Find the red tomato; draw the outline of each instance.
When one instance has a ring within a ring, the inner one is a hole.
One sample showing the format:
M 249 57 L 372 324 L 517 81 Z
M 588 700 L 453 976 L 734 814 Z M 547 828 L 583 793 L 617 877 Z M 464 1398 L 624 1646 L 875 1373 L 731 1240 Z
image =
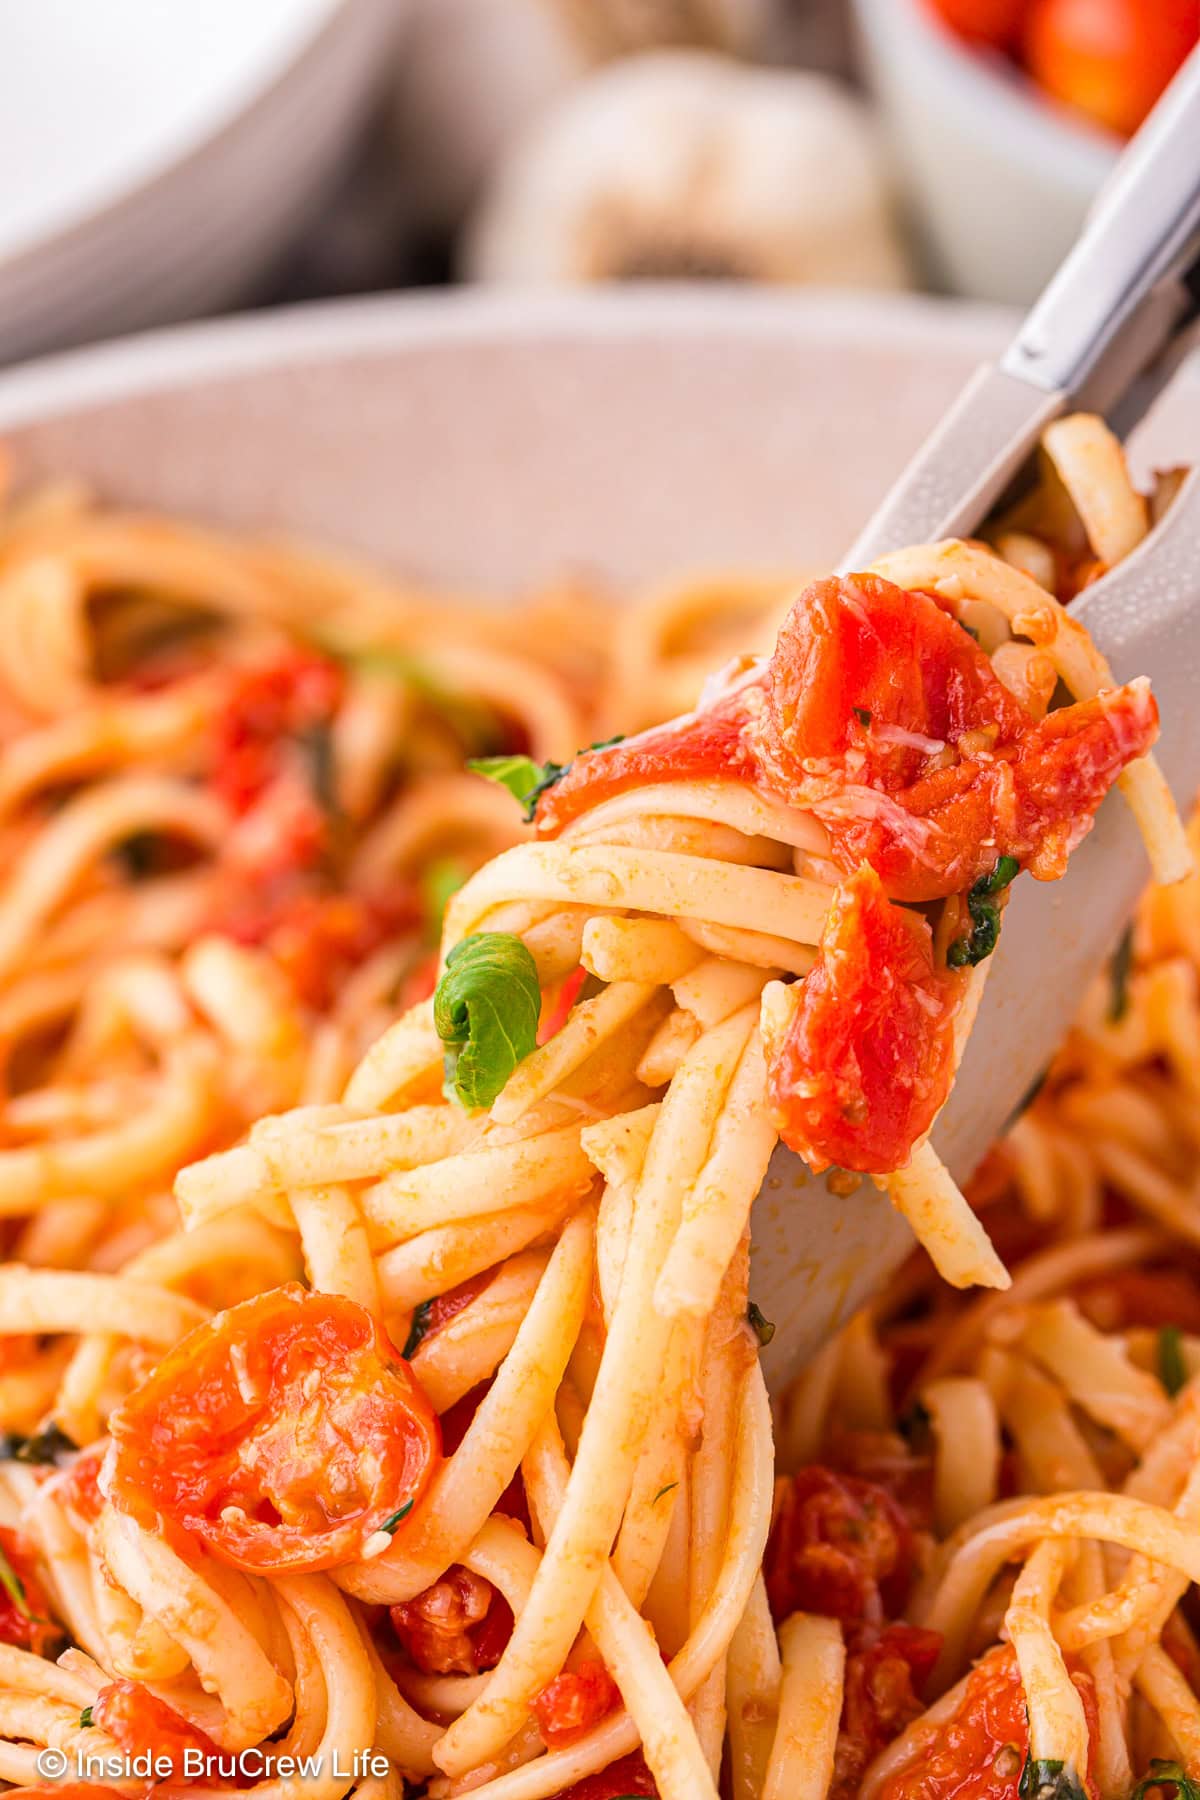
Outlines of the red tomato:
M 908 1765 L 889 1776 L 877 1789 L 877 1800 L 1018 1800 L 1020 1776 L 1029 1747 L 1029 1728 L 1023 1687 L 1012 1648 L 1006 1646 L 990 1651 L 970 1673 L 959 1709 L 931 1735 Z M 1096 1726 L 1094 1690 L 1088 1675 L 1076 1671 L 1072 1676 L 1083 1700 L 1093 1743 Z M 1093 1799 L 1097 1792 L 1091 1769 L 1084 1779 Z
M 85 1527 L 93 1523 L 99 1516 L 104 1501 L 99 1486 L 99 1476 L 106 1446 L 98 1443 L 81 1452 L 72 1465 L 55 1483 L 55 1491 L 60 1500 Z
M 128 1756 L 149 1752 L 155 1758 L 170 1758 L 174 1778 L 184 1777 L 184 1753 L 191 1749 L 206 1758 L 217 1756 L 217 1748 L 205 1734 L 192 1726 L 172 1708 L 135 1681 L 121 1679 L 101 1689 L 92 1708 L 93 1723 L 104 1730 Z
M 127 1797 L 114 1788 L 89 1781 L 55 1782 L 18 1787 L 7 1791 L 5 1800 L 44 1800 L 127 1800 Z
M 544 1002 L 537 1035 L 539 1045 L 548 1042 L 564 1025 L 579 996 L 580 991 L 587 979 L 588 972 L 582 965 L 562 981 L 552 999 Z
M 511 1635 L 513 1619 L 509 1605 L 489 1581 L 455 1564 L 440 1579 L 410 1601 L 390 1607 L 390 1617 L 395 1634 L 415 1665 L 427 1673 L 477 1675 L 497 1665 Z
M 287 742 L 328 723 L 339 702 L 343 686 L 342 672 L 334 662 L 297 648 L 280 655 L 272 662 L 231 672 L 229 697 L 217 723 L 212 781 L 215 790 L 235 814 L 244 814 L 273 782 L 282 769 Z
M 1094 1280 L 1073 1291 L 1080 1308 L 1092 1322 L 1105 1331 L 1119 1331 L 1137 1327 L 1158 1328 L 1170 1324 L 1188 1333 L 1200 1333 L 1200 1283 L 1183 1269 L 1145 1269 L 1129 1268 Z
M 794 606 L 771 659 L 765 707 L 754 731 L 763 781 L 770 790 L 816 814 L 830 834 L 833 858 L 843 874 L 869 862 L 893 899 L 922 902 L 965 891 L 1007 854 L 1046 878 L 1061 874 L 1066 855 L 1085 834 L 1102 799 L 1126 764 L 1149 748 L 1157 735 L 1157 707 L 1145 686 L 1114 690 L 1102 698 L 1061 709 L 1036 725 L 994 675 L 991 664 L 964 630 L 928 596 L 903 591 L 877 577 L 860 575 L 815 582 Z
M 1023 43 L 1026 64 L 1037 83 L 1055 98 L 1119 135 L 1131 135 L 1140 125 L 1200 37 L 1200 0 L 1032 0 Z
M 423 1343 L 452 1321 L 490 1286 L 496 1275 L 496 1269 L 488 1269 L 464 1281 L 428 1302 L 424 1331 L 421 1339 Z
M 554 1748 L 574 1742 L 621 1703 L 619 1689 L 603 1664 L 594 1660 L 583 1660 L 575 1670 L 565 1670 L 540 1689 L 533 1699 L 532 1710 L 543 1739 L 549 1748 Z
M 349 1300 L 288 1284 L 222 1312 L 183 1339 L 113 1415 L 108 1489 L 114 1503 L 152 1527 L 159 1515 L 197 1536 L 221 1559 L 252 1572 L 322 1570 L 353 1560 L 383 1523 L 423 1494 L 439 1459 L 440 1437 L 436 1417 L 407 1364 L 395 1357 L 366 1310 Z
M 213 928 L 241 943 L 265 947 L 287 976 L 301 1001 L 316 1010 L 328 1010 L 347 975 L 390 938 L 415 929 L 420 919 L 420 906 L 412 886 L 399 882 L 386 897 L 331 892 L 320 886 L 315 872 L 288 870 L 274 883 L 258 884 L 248 893 L 240 883 L 235 906 L 221 906 Z
M 625 1800 L 629 1797 L 647 1797 L 651 1800 L 658 1800 L 658 1790 L 641 1752 L 636 1752 L 623 1757 L 597 1773 L 583 1779 L 560 1792 L 553 1800 Z
M 970 636 L 928 596 L 904 592 L 876 576 L 860 575 L 815 582 L 797 599 L 764 675 L 751 677 L 690 718 L 581 758 L 538 807 L 538 830 L 550 835 L 588 807 L 640 783 L 721 776 L 753 783 L 768 794 L 813 811 L 829 832 L 833 862 L 844 875 L 869 862 L 893 899 L 923 902 L 964 892 L 1008 854 L 1046 879 L 1061 873 L 1066 854 L 1084 836 L 1105 793 L 1126 765 L 1149 748 L 1157 734 L 1157 707 L 1145 686 L 1124 688 L 1033 722 L 1000 681 Z
M 815 965 L 799 989 L 785 1031 L 778 1033 L 765 1020 L 764 1037 L 772 1118 L 785 1142 L 818 1171 L 832 1165 L 879 1174 L 903 1166 L 946 1098 L 953 1076 L 953 1014 L 962 980 L 934 967 L 932 932 L 922 916 L 888 902 L 878 876 L 866 865 L 835 891 Z
M 721 778 L 746 781 L 755 780 L 757 763 L 746 737 L 748 687 L 744 684 L 691 715 L 624 740 L 605 749 L 579 753 L 563 777 L 542 795 L 535 810 L 538 835 L 552 836 L 581 813 L 630 788 L 661 781 Z
M 843 1705 L 830 1800 L 854 1800 L 868 1764 L 925 1709 L 918 1692 L 934 1667 L 941 1648 L 941 1634 L 902 1625 L 891 1625 L 872 1643 L 851 1651 L 846 1662 Z
M 853 1476 L 838 1474 L 818 1464 L 802 1468 L 786 1486 L 773 1523 L 763 1566 L 771 1612 L 778 1622 L 800 1609 L 851 1623 L 862 1621 L 879 1625 L 902 1612 L 913 1573 L 913 1531 L 901 1508 L 881 1485 Z
M 11 1527 L 0 1527 L 0 1554 L 6 1567 L 3 1572 L 9 1579 L 0 1586 L 0 1641 L 44 1655 L 49 1645 L 64 1635 L 61 1628 L 52 1617 L 49 1601 L 37 1573 L 35 1549 L 23 1533 Z
M 1029 0 L 931 0 L 934 10 L 958 35 L 972 43 L 1000 50 L 1008 50 L 1016 43 Z

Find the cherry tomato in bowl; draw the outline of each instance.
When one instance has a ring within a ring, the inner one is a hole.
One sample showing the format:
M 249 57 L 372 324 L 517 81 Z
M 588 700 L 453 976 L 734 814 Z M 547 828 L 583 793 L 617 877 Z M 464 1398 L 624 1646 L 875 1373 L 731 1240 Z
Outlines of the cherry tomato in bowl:
M 928 0 L 933 10 L 955 33 L 967 42 L 1000 50 L 1011 50 L 1018 41 L 1028 7 L 1028 0 Z
M 1023 58 L 1031 76 L 1049 95 L 1123 137 L 1134 134 L 1200 38 L 1200 0 L 1031 0 L 1023 36 Z

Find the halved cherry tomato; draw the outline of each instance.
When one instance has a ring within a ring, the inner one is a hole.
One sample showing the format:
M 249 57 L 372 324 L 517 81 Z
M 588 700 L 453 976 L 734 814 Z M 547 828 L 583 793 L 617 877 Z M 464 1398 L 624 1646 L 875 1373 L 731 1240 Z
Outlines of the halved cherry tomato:
M 85 1528 L 96 1521 L 102 1509 L 103 1497 L 98 1483 L 106 1446 L 102 1443 L 90 1446 L 81 1452 L 69 1469 L 55 1481 L 56 1496 Z
M 925 1709 L 918 1693 L 934 1667 L 942 1645 L 939 1633 L 902 1625 L 891 1625 L 871 1642 L 851 1650 L 846 1662 L 842 1718 L 839 1731 L 830 1800 L 854 1800 L 867 1766 Z
M 390 1607 L 390 1619 L 397 1638 L 416 1666 L 427 1673 L 476 1675 L 496 1666 L 511 1636 L 513 1615 L 505 1599 L 490 1582 L 459 1565 L 452 1565 L 445 1575 L 411 1600 Z
M 1140 125 L 1200 37 L 1200 0 L 1032 0 L 1023 44 L 1026 63 L 1036 82 L 1054 97 L 1120 135 L 1131 135 Z
M 1066 855 L 1087 832 L 1101 800 L 1126 765 L 1148 749 L 1157 735 L 1157 708 L 1145 684 L 1135 684 L 1032 721 L 1000 681 L 972 638 L 928 596 L 904 591 L 875 576 L 857 575 L 814 583 L 794 606 L 770 662 L 765 706 L 754 732 L 764 783 L 783 798 L 814 811 L 830 835 L 834 860 L 843 874 L 869 862 L 893 899 L 922 902 L 964 892 L 1006 855 L 1045 879 L 1062 873 Z
M 33 1545 L 19 1530 L 0 1526 L 0 1555 L 5 1566 L 2 1572 L 6 1578 L 0 1586 L 0 1642 L 31 1650 L 36 1656 L 45 1654 L 48 1646 L 64 1636 L 62 1629 L 54 1620 L 47 1595 L 37 1574 L 36 1553 Z
M 784 1489 L 772 1527 L 763 1564 L 771 1612 L 778 1622 L 798 1610 L 817 1613 L 850 1624 L 861 1620 L 878 1625 L 902 1612 L 913 1573 L 914 1533 L 903 1511 L 882 1486 L 854 1476 L 838 1474 L 820 1464 L 801 1468 Z
M 620 1703 L 619 1689 L 603 1664 L 594 1660 L 583 1660 L 575 1670 L 565 1670 L 541 1688 L 532 1700 L 532 1710 L 543 1739 L 549 1748 L 554 1748 L 574 1742 Z
M 641 1753 L 635 1752 L 621 1758 L 603 1770 L 582 1779 L 559 1793 L 553 1800 L 624 1800 L 628 1797 L 646 1797 L 650 1800 L 658 1800 L 658 1789 Z
M 1013 1650 L 1008 1645 L 989 1652 L 970 1673 L 958 1710 L 925 1740 L 912 1760 L 881 1783 L 876 1800 L 1018 1800 L 1021 1774 L 1029 1747 L 1029 1727 L 1023 1687 Z M 1094 1689 L 1089 1675 L 1076 1671 L 1072 1675 L 1088 1717 L 1090 1740 L 1095 1743 L 1096 1721 Z M 1092 1769 L 1083 1775 L 1087 1792 L 1095 1799 L 1097 1792 Z
M 216 1745 L 201 1731 L 194 1727 L 172 1708 L 137 1682 L 120 1679 L 101 1689 L 92 1707 L 93 1724 L 103 1729 L 129 1757 L 148 1752 L 155 1758 L 170 1758 L 173 1778 L 195 1779 L 200 1775 L 184 1777 L 184 1756 L 186 1751 L 196 1751 L 205 1759 L 218 1755 Z
M 1157 707 L 1144 684 L 1135 684 L 1033 721 L 1003 685 L 972 638 L 934 601 L 869 574 L 814 582 L 795 602 L 765 673 L 749 677 L 690 718 L 608 749 L 584 754 L 538 806 L 538 831 L 549 836 L 591 805 L 640 783 L 722 776 L 755 784 L 762 791 L 813 812 L 829 832 L 833 861 L 844 875 L 869 862 L 891 898 L 919 903 L 964 892 L 1007 855 L 1046 879 L 1061 874 L 1066 855 L 1086 833 L 1102 798 L 1127 764 L 1150 748 L 1157 734 Z
M 366 1310 L 350 1300 L 288 1284 L 222 1312 L 183 1339 L 113 1415 L 106 1478 L 112 1502 L 152 1527 L 159 1516 L 196 1535 L 220 1558 L 248 1571 L 322 1570 L 356 1559 L 371 1536 L 423 1493 L 440 1458 L 438 1420 L 407 1365 L 395 1355 Z
M 934 10 L 959 36 L 972 43 L 1000 50 L 1009 50 L 1016 42 L 1029 0 L 931 0 Z
M 834 893 L 815 966 L 798 989 L 786 1028 L 780 1033 L 763 1020 L 771 1118 L 786 1143 L 818 1171 L 832 1165 L 880 1174 L 903 1165 L 948 1095 L 953 1075 L 953 1018 L 962 978 L 935 967 L 931 929 L 923 917 L 889 902 L 876 874 L 865 865 Z

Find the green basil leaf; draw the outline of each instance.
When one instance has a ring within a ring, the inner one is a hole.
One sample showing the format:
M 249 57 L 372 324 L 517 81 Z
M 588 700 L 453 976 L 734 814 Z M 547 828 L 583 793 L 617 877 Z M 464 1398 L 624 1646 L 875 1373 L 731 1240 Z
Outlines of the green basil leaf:
M 533 822 L 537 803 L 543 793 L 558 783 L 567 773 L 574 763 L 560 764 L 550 761 L 540 764 L 523 755 L 507 755 L 469 759 L 468 768 L 506 787 L 523 807 L 525 823 Z M 595 742 L 587 748 L 593 752 L 610 748 L 623 740 L 623 733 L 611 738 Z
M 29 1437 L 6 1437 L 0 1441 L 0 1460 L 11 1460 L 30 1465 L 60 1465 L 62 1458 L 74 1455 L 80 1447 L 53 1421 L 49 1421 L 41 1430 Z
M 671 1492 L 678 1488 L 680 1482 L 676 1481 L 667 1484 L 658 1490 L 654 1497 L 652 1504 L 656 1504 L 661 1499 Z
M 1150 1790 L 1170 1787 L 1175 1789 L 1176 1800 L 1200 1800 L 1200 1784 L 1190 1779 L 1180 1764 L 1160 1759 L 1152 1759 L 1148 1773 L 1132 1792 L 1129 1800 L 1144 1800 Z
M 4 1550 L 0 1546 L 0 1586 L 18 1613 L 27 1620 L 33 1620 L 32 1610 L 29 1605 L 24 1584 L 16 1572 Z
M 1182 1338 L 1180 1328 L 1174 1325 L 1166 1325 L 1159 1330 L 1157 1341 L 1157 1365 L 1159 1377 L 1168 1394 L 1172 1397 L 1178 1394 L 1187 1381 L 1187 1370 L 1182 1351 Z
M 747 1321 L 754 1332 L 761 1347 L 770 1343 L 775 1334 L 776 1328 L 775 1324 L 767 1319 L 755 1302 L 752 1300 L 748 1303 L 746 1316 Z
M 405 1360 L 411 1360 L 430 1329 L 432 1301 L 428 1300 L 420 1303 L 414 1308 L 410 1330 L 401 1354 Z
M 1019 1800 L 1085 1800 L 1084 1790 L 1076 1776 L 1066 1769 L 1062 1761 L 1045 1759 L 1034 1761 L 1027 1752 L 1018 1787 Z
M 90 1728 L 94 1726 L 93 1707 L 90 1705 L 83 1709 L 80 1715 L 79 1722 L 80 1728 Z
M 1000 925 L 1000 910 L 993 902 L 993 897 L 1006 889 L 1019 872 L 1019 861 L 1014 857 L 1005 854 L 998 859 L 992 871 L 978 880 L 967 893 L 967 904 L 972 926 L 969 935 L 952 941 L 947 952 L 947 964 L 954 968 L 976 965 L 992 954 L 998 940 Z
M 482 1108 L 492 1105 L 518 1064 L 535 1049 L 542 1000 L 536 965 L 528 947 L 514 934 L 485 932 L 470 935 L 452 949 L 434 995 L 434 1025 L 447 1050 L 446 1091 L 467 1107 Z
M 389 1535 L 393 1535 L 399 1526 L 412 1510 L 415 1503 L 414 1499 L 410 1498 L 380 1526 L 380 1530 Z
M 1107 1016 L 1109 1022 L 1115 1024 L 1123 1019 L 1128 1009 L 1129 1001 L 1129 982 L 1132 969 L 1134 944 L 1132 924 L 1126 930 L 1112 956 L 1109 967 L 1109 980 L 1110 986 Z
M 864 729 L 869 729 L 872 723 L 872 714 L 867 708 L 855 707 L 852 710 L 858 722 L 862 725 Z

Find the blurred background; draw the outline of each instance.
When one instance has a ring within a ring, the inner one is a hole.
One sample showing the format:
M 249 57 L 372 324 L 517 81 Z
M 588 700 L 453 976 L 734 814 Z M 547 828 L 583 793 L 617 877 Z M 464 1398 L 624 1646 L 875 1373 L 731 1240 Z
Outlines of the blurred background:
M 230 308 L 331 295 L 467 282 L 522 287 L 673 278 L 943 292 L 1003 303 L 1028 303 L 1063 253 L 1116 156 L 1200 34 L 1200 0 L 253 0 L 40 0 L 0 14 L 0 361 Z

